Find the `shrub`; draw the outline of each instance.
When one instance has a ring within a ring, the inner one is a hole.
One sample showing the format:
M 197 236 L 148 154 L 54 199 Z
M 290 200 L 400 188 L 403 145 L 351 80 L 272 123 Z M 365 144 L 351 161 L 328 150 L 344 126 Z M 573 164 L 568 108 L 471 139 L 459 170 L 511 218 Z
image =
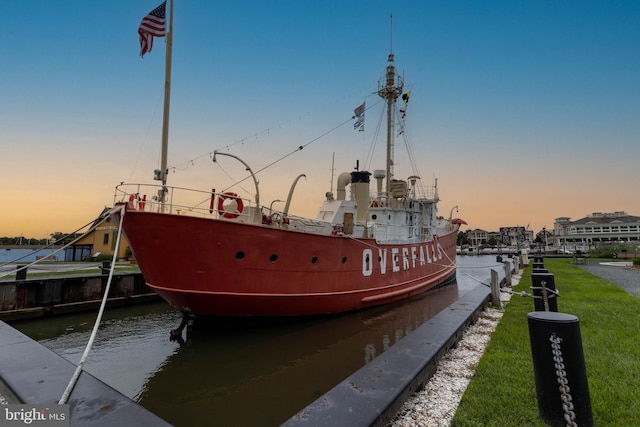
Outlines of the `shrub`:
M 600 246 L 590 249 L 588 253 L 590 257 L 601 258 L 613 258 L 615 253 L 616 254 L 624 251 L 628 252 L 633 253 L 639 252 L 639 251 L 636 245 L 625 243 L 614 243 Z

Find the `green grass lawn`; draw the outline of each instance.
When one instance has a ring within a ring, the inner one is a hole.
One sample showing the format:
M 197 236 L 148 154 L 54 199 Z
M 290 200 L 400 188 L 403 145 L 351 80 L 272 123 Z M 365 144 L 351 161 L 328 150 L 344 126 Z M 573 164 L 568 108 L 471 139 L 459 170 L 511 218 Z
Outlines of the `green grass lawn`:
M 640 426 L 640 338 L 638 331 L 640 316 L 640 299 L 630 295 L 615 285 L 583 270 L 572 264 L 570 259 L 544 259 L 546 269 L 555 276 L 555 284 L 560 294 L 557 311 L 574 315 L 579 319 L 594 422 L 596 426 Z M 533 299 L 514 295 L 506 307 L 504 315 L 492 336 L 491 340 L 463 397 L 452 422 L 452 426 L 546 426 L 539 418 L 527 318 L 528 313 L 534 311 Z M 513 290 L 530 293 L 532 267 L 527 267 L 519 284 Z

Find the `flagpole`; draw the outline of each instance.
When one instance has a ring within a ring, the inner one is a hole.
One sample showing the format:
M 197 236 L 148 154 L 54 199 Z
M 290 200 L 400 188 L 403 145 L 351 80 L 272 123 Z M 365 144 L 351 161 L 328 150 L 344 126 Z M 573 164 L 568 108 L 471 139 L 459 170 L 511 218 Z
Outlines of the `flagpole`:
M 166 51 L 165 74 L 164 97 L 164 110 L 163 117 L 162 140 L 161 165 L 162 188 L 159 192 L 161 204 L 161 213 L 165 210 L 166 195 L 168 191 L 166 185 L 168 172 L 167 168 L 168 146 L 170 107 L 171 78 L 172 52 L 173 18 L 173 0 L 169 0 L 170 5 L 169 20 L 169 29 L 166 38 Z

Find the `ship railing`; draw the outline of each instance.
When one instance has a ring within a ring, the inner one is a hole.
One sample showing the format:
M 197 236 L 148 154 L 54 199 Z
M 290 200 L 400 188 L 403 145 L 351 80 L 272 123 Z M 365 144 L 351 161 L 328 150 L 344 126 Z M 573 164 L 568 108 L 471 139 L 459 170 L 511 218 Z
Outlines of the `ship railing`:
M 114 205 L 120 203 L 129 203 L 129 208 L 141 211 L 194 216 L 209 218 L 226 219 L 242 222 L 254 222 L 261 217 L 261 212 L 250 199 L 243 198 L 231 192 L 222 192 L 199 190 L 181 187 L 131 183 L 122 183 L 116 186 L 114 194 Z
M 417 225 L 406 225 L 382 224 L 367 220 L 366 224 L 360 223 L 356 224 L 352 233 L 347 234 L 353 236 L 365 236 L 373 238 L 379 242 L 390 243 L 405 242 L 409 241 L 414 242 L 426 241 L 433 233 L 430 232 L 431 228 Z M 343 224 L 334 224 L 326 221 L 312 220 L 291 216 L 289 229 L 292 229 L 319 234 L 329 234 L 346 235 Z
M 425 241 L 436 232 L 430 227 L 422 226 L 418 224 L 412 225 L 382 224 L 377 223 L 369 223 L 374 225 L 373 237 L 379 242 Z
M 409 202 L 426 202 L 431 203 L 436 201 L 437 190 L 435 186 L 416 185 L 414 191 L 410 189 L 407 193 L 405 198 L 399 198 L 395 206 L 408 206 Z M 373 190 L 369 191 L 369 201 L 370 207 L 374 207 L 378 206 L 382 207 L 388 205 L 388 193 L 384 192 L 380 194 Z

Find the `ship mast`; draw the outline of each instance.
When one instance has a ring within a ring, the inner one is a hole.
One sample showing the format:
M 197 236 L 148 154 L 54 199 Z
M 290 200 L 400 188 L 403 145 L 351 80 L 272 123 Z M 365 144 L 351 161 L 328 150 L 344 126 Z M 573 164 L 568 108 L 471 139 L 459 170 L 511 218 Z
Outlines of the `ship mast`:
M 402 94 L 403 86 L 403 82 L 398 74 L 396 82 L 396 72 L 394 64 L 394 56 L 391 45 L 386 69 L 385 82 L 384 87 L 379 84 L 378 95 L 386 101 L 387 107 L 387 131 L 386 164 L 386 189 L 388 201 L 391 197 L 391 187 L 390 183 L 393 178 L 393 156 L 394 152 L 393 148 L 394 142 L 394 123 L 395 103 L 397 98 Z M 392 16 L 390 18 L 392 24 Z

